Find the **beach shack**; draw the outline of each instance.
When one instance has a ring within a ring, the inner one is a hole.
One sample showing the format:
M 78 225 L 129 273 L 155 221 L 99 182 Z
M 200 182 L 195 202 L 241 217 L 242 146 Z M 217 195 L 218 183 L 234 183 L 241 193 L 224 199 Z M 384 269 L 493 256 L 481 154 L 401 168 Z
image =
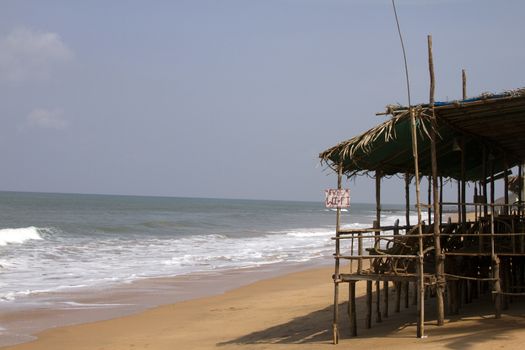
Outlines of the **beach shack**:
M 334 344 L 339 340 L 340 306 L 339 289 L 344 283 L 349 289 L 348 312 L 350 335 L 357 336 L 356 283 L 366 283 L 366 314 L 364 327 L 370 328 L 373 320 L 380 322 L 389 315 L 389 294 L 393 295 L 395 312 L 400 312 L 402 306 L 418 305 L 417 336 L 424 337 L 425 299 L 430 296 L 435 305 L 438 325 L 444 325 L 445 313 L 459 314 L 463 304 L 472 302 L 487 293 L 493 301 L 495 318 L 500 318 L 503 310 L 510 307 L 511 299 L 525 296 L 525 209 L 523 205 L 523 165 L 525 161 L 525 88 L 496 94 L 485 94 L 472 98 L 466 96 L 466 79 L 463 73 L 463 98 L 455 101 L 437 102 L 433 99 L 433 72 L 431 71 L 430 102 L 412 106 L 390 105 L 380 114 L 389 115 L 389 119 L 366 132 L 334 146 L 319 154 L 321 161 L 337 175 L 338 189 L 342 189 L 342 178 L 366 175 L 375 178 L 376 219 L 371 227 L 355 229 L 345 228 L 341 220 L 341 210 L 337 209 L 336 232 L 333 238 L 335 249 L 333 336 Z M 404 178 L 405 198 L 399 200 L 406 205 L 406 220 L 387 227 L 381 223 L 381 187 L 383 178 L 398 176 Z M 457 200 L 443 202 L 443 188 L 451 182 L 457 186 Z M 512 169 L 515 175 L 512 180 L 518 197 L 510 201 L 508 188 Z M 497 183 L 503 186 L 504 199 L 497 202 L 495 195 Z M 428 182 L 428 193 L 421 193 L 421 181 Z M 417 222 L 410 222 L 410 210 L 417 212 Z M 410 203 L 410 189 L 415 189 L 415 203 Z M 456 213 L 444 220 L 443 210 Z M 467 197 L 467 184 L 473 190 L 474 194 Z

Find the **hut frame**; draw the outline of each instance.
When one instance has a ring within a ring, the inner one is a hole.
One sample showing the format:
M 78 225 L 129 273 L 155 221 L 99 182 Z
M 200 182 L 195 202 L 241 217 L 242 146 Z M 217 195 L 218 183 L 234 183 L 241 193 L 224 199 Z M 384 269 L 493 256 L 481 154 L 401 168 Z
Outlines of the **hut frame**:
M 339 341 L 339 287 L 341 283 L 349 283 L 348 311 L 351 336 L 357 336 L 357 322 L 355 286 L 357 282 L 366 281 L 366 309 L 365 328 L 371 328 L 373 315 L 378 323 L 389 314 L 389 285 L 395 288 L 395 312 L 400 312 L 403 293 L 405 307 L 409 307 L 411 296 L 418 309 L 417 337 L 425 337 L 425 297 L 430 293 L 435 297 L 438 326 L 445 324 L 445 310 L 450 314 L 458 314 L 463 302 L 470 302 L 484 292 L 489 292 L 493 297 L 495 318 L 501 318 L 502 308 L 508 308 L 511 298 L 525 296 L 525 212 L 521 195 L 523 184 L 522 165 L 525 159 L 525 88 L 495 94 L 486 94 L 473 98 L 466 97 L 466 75 L 463 70 L 463 99 L 450 102 L 435 102 L 431 37 L 429 36 L 430 103 L 413 106 L 390 105 L 382 115 L 391 115 L 390 119 L 362 134 L 328 149 L 320 154 L 321 162 L 336 172 L 338 188 L 342 189 L 342 179 L 366 174 L 375 177 L 376 207 L 376 219 L 371 228 L 349 229 L 342 225 L 340 208 L 336 215 L 335 250 L 333 333 L 334 344 Z M 401 226 L 398 221 L 392 226 L 381 225 L 381 178 L 391 175 L 405 176 L 406 223 Z M 457 202 L 443 202 L 443 179 L 455 180 L 458 184 Z M 516 181 L 520 190 L 517 201 L 510 204 L 508 189 L 510 170 L 515 167 L 520 167 Z M 410 223 L 410 183 L 412 178 L 415 184 L 418 221 L 415 225 Z M 504 203 L 495 203 L 495 180 L 504 178 Z M 429 179 L 428 203 L 420 203 L 420 184 L 422 176 Z M 457 218 L 443 223 L 443 206 L 457 206 Z M 466 182 L 475 183 L 475 194 L 472 202 L 466 200 Z M 342 244 L 350 243 L 350 254 L 342 254 Z M 343 261 L 349 261 L 349 272 L 343 272 Z M 423 221 L 423 210 L 428 211 L 428 222 Z M 474 219 L 468 218 L 467 211 L 475 212 Z M 409 293 L 412 284 L 414 292 Z

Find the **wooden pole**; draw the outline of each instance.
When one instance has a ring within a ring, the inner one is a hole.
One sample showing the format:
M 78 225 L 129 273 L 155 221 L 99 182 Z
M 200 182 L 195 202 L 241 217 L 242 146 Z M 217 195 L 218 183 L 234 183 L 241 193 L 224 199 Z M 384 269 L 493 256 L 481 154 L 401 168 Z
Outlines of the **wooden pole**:
M 461 217 L 462 219 L 461 210 L 461 181 L 459 178 L 457 181 L 457 201 L 458 205 L 457 212 L 457 222 L 460 223 L 461 223 Z
M 423 252 L 422 219 L 421 214 L 420 191 L 419 163 L 418 158 L 417 134 L 416 119 L 414 110 L 410 105 L 411 129 L 412 148 L 414 163 L 414 170 L 416 193 L 416 203 L 418 222 L 419 252 L 418 277 L 417 283 L 418 297 L 418 312 L 417 333 L 417 337 L 422 338 L 424 337 L 424 298 L 425 294 L 424 281 Z
M 381 228 L 381 173 L 378 169 L 375 175 L 376 205 L 376 220 L 374 223 L 375 228 Z M 375 281 L 376 297 L 376 322 L 382 322 L 381 305 L 381 287 L 379 279 Z M 375 239 L 375 246 L 378 247 L 380 239 L 380 232 L 376 230 L 375 234 L 376 238 Z M 376 267 L 375 272 L 376 274 L 380 274 Z
M 509 193 L 508 189 L 509 183 L 509 179 L 507 171 L 508 169 L 508 163 L 506 158 L 505 156 L 504 163 L 505 172 L 504 181 L 504 195 L 505 203 L 504 212 L 507 216 L 508 215 L 510 214 L 509 207 Z
M 518 194 L 518 215 L 521 216 L 521 212 L 523 197 L 522 199 L 523 185 L 523 166 L 521 163 L 518 167 L 518 185 L 519 183 L 518 189 L 519 187 Z
M 500 259 L 495 255 L 493 260 L 494 274 L 493 278 L 495 278 L 494 285 L 494 293 L 495 313 L 495 318 L 497 319 L 501 318 L 501 293 L 500 270 Z
M 461 151 L 461 191 L 459 188 L 459 181 L 458 184 L 458 202 L 465 203 L 464 197 L 464 193 L 465 189 L 464 184 L 465 179 L 464 178 L 464 154 L 465 150 L 464 147 L 464 143 L 462 140 Z M 466 73 L 465 69 L 462 69 L 462 97 L 464 101 L 467 97 L 466 82 Z M 462 221 L 465 222 L 464 217 L 466 220 L 466 213 L 462 214 L 465 209 L 464 205 L 461 209 L 458 204 L 458 212 L 460 215 L 458 218 L 458 222 Z
M 401 306 L 401 295 L 403 282 L 395 282 L 396 297 L 395 310 L 396 313 L 400 312 Z
M 466 204 L 465 206 L 466 200 L 466 173 L 465 154 L 466 152 L 464 139 L 462 139 L 461 142 L 462 145 L 461 150 L 461 201 L 462 205 L 461 212 L 462 216 L 461 220 L 464 224 L 467 220 L 466 219 Z
M 428 39 L 429 71 L 430 73 L 430 106 L 432 109 L 432 126 L 430 130 L 431 142 L 431 157 L 432 181 L 428 181 L 432 183 L 434 218 L 433 224 L 436 277 L 437 284 L 436 293 L 437 319 L 438 326 L 444 325 L 444 288 L 445 284 L 444 275 L 444 258 L 441 251 L 440 232 L 440 203 L 438 189 L 438 166 L 437 162 L 436 137 L 437 119 L 434 112 L 434 88 L 435 84 L 432 49 L 432 38 L 429 34 Z M 430 224 L 430 214 L 429 216 L 429 226 Z M 429 202 L 430 205 L 430 197 Z
M 410 227 L 410 178 L 410 174 L 407 172 L 405 175 L 405 197 L 406 209 L 405 207 L 406 225 L 408 227 Z
M 466 87 L 467 80 L 466 73 L 465 69 L 462 69 L 462 93 L 463 99 L 464 101 L 467 97 L 467 85 Z
M 484 199 L 483 204 L 484 204 L 483 209 L 484 213 L 484 217 L 488 217 L 488 210 L 487 201 L 488 197 L 487 192 L 487 180 L 486 182 L 487 176 L 487 151 L 485 146 L 484 145 L 483 150 L 482 168 L 483 174 L 483 187 L 482 185 Z
M 355 290 L 356 282 L 354 281 L 349 283 L 349 312 L 350 326 L 351 336 L 354 336 L 353 337 L 357 336 L 357 327 L 356 306 L 356 297 Z
M 372 281 L 367 279 L 366 284 L 366 314 L 365 327 L 368 329 L 372 328 L 371 327 L 372 313 Z
M 490 180 L 490 193 L 491 211 L 491 215 L 494 216 L 495 214 L 495 205 L 494 207 L 495 201 L 495 187 L 494 168 L 494 161 L 493 157 L 494 157 L 491 153 L 490 155 L 491 159 L 489 161 L 490 169 L 491 173 Z
M 334 280 L 334 294 L 333 317 L 333 343 L 337 345 L 339 338 L 338 324 L 339 314 L 339 301 L 338 303 L 339 295 L 340 269 L 340 263 L 339 259 L 340 251 L 340 240 L 336 239 L 336 245 L 335 266 L 335 270 L 333 278 Z M 336 238 L 339 238 L 340 234 L 340 223 L 341 209 L 342 208 L 338 207 L 336 213 Z M 341 163 L 338 166 L 338 189 L 342 189 L 342 171 L 343 167 Z
M 431 207 L 432 199 L 432 177 L 430 176 L 427 177 L 428 182 L 428 186 L 427 205 L 428 203 L 427 213 L 428 225 L 430 226 L 432 222 L 432 211 Z
M 383 313 L 384 317 L 388 318 L 389 314 L 389 284 L 388 280 L 385 280 L 383 283 L 384 289 L 384 293 L 383 297 L 384 303 Z
M 442 215 L 443 217 L 443 209 L 442 211 L 443 205 L 442 207 L 443 199 L 443 178 L 444 177 L 440 176 L 440 182 L 439 186 L 440 190 L 440 195 L 439 204 L 440 202 L 439 209 L 439 221 L 440 223 L 443 222 Z

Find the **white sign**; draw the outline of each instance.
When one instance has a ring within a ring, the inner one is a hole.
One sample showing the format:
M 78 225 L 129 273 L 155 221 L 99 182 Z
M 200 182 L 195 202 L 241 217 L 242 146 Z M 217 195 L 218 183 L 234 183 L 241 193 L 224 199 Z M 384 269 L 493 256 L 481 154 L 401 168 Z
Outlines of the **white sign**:
M 350 206 L 350 193 L 349 189 L 326 189 L 325 192 L 325 204 L 327 208 L 345 208 Z

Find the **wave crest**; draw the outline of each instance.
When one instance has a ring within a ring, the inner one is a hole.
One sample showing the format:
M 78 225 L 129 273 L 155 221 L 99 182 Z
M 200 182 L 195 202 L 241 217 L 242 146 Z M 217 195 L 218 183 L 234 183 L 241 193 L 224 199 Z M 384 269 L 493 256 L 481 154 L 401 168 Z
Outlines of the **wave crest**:
M 43 239 L 40 233 L 41 229 L 45 231 L 47 229 L 42 229 L 32 226 L 28 227 L 22 228 L 8 228 L 0 229 L 0 246 L 4 246 L 8 244 L 21 244 L 29 240 L 41 240 Z

